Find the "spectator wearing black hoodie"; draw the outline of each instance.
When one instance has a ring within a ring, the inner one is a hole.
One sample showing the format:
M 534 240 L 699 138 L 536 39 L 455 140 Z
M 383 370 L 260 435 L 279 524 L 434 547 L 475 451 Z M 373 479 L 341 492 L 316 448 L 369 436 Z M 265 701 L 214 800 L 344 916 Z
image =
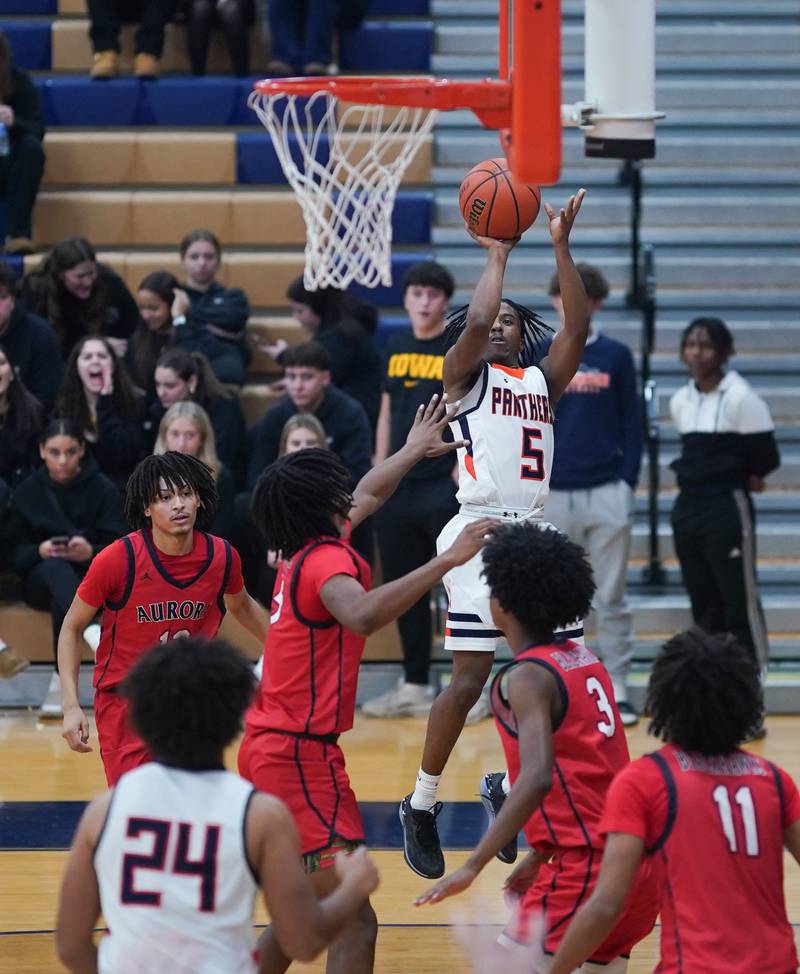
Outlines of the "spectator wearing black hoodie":
M 54 419 L 46 426 L 40 437 L 40 455 L 44 464 L 21 482 L 14 493 L 9 513 L 9 535 L 14 541 L 8 565 L 21 577 L 23 596 L 31 607 L 51 612 L 54 659 L 61 623 L 94 556 L 108 544 L 126 533 L 121 496 L 114 484 L 100 472 L 95 461 L 87 452 L 83 434 L 66 419 Z M 57 718 L 61 716 L 59 680 L 56 672 L 39 716 Z
M 0 262 L 0 342 L 13 363 L 16 373 L 24 382 L 29 391 L 48 409 L 52 408 L 63 371 L 63 364 L 53 330 L 45 320 L 25 310 L 17 304 L 18 284 L 13 271 L 7 264 Z
M 28 389 L 14 367 L 14 362 L 0 339 L 0 481 L 11 488 L 31 472 L 38 449 L 39 436 L 43 423 L 44 411 L 41 403 Z
M 37 90 L 28 75 L 14 65 L 7 36 L 0 30 L 0 122 L 6 127 L 9 143 L 9 153 L 0 159 L 0 195 L 8 201 L 8 219 L 5 253 L 21 255 L 34 252 L 31 227 L 32 213 L 44 169 L 45 157 L 42 145 L 44 133 L 43 119 Z

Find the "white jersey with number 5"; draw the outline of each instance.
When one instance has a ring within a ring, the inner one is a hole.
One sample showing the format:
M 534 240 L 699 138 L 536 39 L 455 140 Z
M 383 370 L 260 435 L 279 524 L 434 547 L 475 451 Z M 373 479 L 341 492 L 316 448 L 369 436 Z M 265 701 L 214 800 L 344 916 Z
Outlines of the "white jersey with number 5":
M 509 511 L 519 516 L 540 515 L 548 490 L 553 458 L 553 418 L 545 376 L 538 367 L 518 368 L 486 364 L 469 393 L 462 398 L 459 412 L 450 423 L 455 437 L 470 440 L 470 446 L 458 450 L 459 478 L 458 500 L 462 507 L 482 507 Z
M 226 770 L 186 771 L 153 762 L 124 775 L 115 788 L 94 859 L 103 916 L 110 932 L 99 941 L 99 974 L 254 974 L 259 969 L 254 956 L 252 916 L 257 884 L 246 857 L 244 820 L 254 788 Z

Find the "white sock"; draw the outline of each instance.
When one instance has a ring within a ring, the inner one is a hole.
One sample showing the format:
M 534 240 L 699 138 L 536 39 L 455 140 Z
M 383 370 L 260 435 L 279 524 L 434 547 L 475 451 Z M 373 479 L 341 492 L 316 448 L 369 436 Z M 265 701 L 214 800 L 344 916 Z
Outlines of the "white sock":
M 503 778 L 501 783 L 503 792 L 507 797 L 510 792 L 511 788 L 508 772 L 506 772 Z
M 612 684 L 616 702 L 627 701 L 627 689 L 625 681 L 616 680 L 612 680 Z
M 0 639 L 0 652 L 2 652 L 8 649 L 9 648 L 7 644 L 6 644 L 4 640 Z
M 426 773 L 420 767 L 414 791 L 410 800 L 411 807 L 417 810 L 430 811 L 436 803 L 438 786 L 440 781 L 441 775 L 430 775 Z

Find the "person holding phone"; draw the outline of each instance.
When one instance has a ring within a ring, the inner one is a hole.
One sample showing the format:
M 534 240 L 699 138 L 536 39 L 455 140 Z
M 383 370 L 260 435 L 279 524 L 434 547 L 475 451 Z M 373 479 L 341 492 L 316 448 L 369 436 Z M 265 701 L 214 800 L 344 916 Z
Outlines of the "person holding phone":
M 45 700 L 38 713 L 41 718 L 60 719 L 62 715 L 59 675 L 55 650 L 61 625 L 82 578 L 96 553 L 126 532 L 120 493 L 112 482 L 102 474 L 93 458 L 87 454 L 84 436 L 69 420 L 55 419 L 46 425 L 40 436 L 39 451 L 43 464 L 17 485 L 9 510 L 9 535 L 11 539 L 9 566 L 21 576 L 23 597 L 31 607 L 51 612 L 55 669 Z

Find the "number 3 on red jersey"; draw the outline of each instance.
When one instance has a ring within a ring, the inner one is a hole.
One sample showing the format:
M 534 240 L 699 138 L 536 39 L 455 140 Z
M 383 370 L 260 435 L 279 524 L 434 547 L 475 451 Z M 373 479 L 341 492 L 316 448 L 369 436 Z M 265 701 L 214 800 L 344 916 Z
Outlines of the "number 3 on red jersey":
M 586 688 L 588 693 L 597 699 L 595 701 L 598 710 L 604 719 L 597 722 L 596 726 L 599 732 L 609 738 L 613 737 L 616 727 L 615 715 L 613 709 L 606 693 L 601 683 L 596 677 L 593 676 L 586 679 Z

